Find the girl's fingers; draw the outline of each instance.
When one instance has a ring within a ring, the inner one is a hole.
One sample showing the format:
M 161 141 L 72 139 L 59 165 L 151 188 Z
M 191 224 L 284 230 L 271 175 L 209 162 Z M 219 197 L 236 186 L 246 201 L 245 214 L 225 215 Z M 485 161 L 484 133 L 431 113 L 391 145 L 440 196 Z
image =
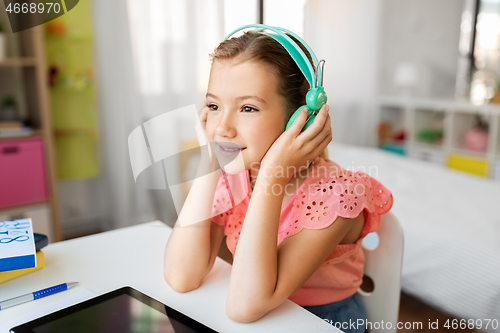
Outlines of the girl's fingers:
M 319 145 L 325 140 L 325 138 L 331 134 L 331 131 L 330 116 L 328 115 L 323 127 L 316 137 L 314 137 L 311 141 L 306 144 L 306 147 L 312 150 L 313 149 Z
M 296 137 L 301 134 L 301 131 L 305 124 L 307 120 L 308 116 L 308 107 L 304 107 L 300 110 L 299 114 L 293 123 L 288 130 L 293 137 Z
M 326 119 L 325 119 L 323 123 L 320 123 L 321 119 L 318 119 L 318 124 L 321 124 L 322 126 L 315 136 L 310 139 L 310 140 L 306 141 L 305 145 L 309 145 L 313 147 L 316 147 L 324 138 L 331 129 L 330 118 L 329 112 L 325 112 L 324 114 Z
M 202 115 L 201 114 L 203 111 L 204 110 L 200 110 L 201 112 L 199 118 L 195 120 L 196 124 L 195 125 L 195 129 L 200 147 L 206 145 L 207 143 L 207 137 L 205 132 L 206 130 L 205 123 L 202 119 Z
M 332 140 L 333 136 L 331 131 L 329 131 L 327 135 L 312 152 L 312 156 L 319 156 L 320 153 L 329 145 Z
M 313 122 L 304 132 L 300 133 L 299 137 L 306 143 L 312 141 L 314 137 L 318 135 L 325 125 L 325 121 L 327 120 L 329 113 L 329 108 L 327 104 L 325 104 L 319 111 L 319 112 L 316 116 Z
M 210 143 L 208 146 L 208 150 L 210 158 L 211 165 L 212 167 L 212 171 L 217 171 L 220 167 L 220 165 L 218 161 L 217 155 L 214 151 L 218 148 L 216 143 L 214 142 L 210 142 Z
M 201 119 L 203 118 L 203 114 L 207 108 L 206 105 L 202 105 L 198 110 L 199 118 Z
M 209 108 L 205 107 L 201 110 L 200 119 L 200 121 L 204 129 L 206 128 L 207 117 L 208 113 L 208 109 Z

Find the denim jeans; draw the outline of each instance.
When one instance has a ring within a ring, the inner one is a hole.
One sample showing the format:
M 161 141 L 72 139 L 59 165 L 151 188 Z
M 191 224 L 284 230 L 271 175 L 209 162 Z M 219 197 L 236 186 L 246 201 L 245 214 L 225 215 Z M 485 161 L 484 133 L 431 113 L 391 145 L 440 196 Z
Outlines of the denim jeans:
M 345 333 L 368 333 L 366 326 L 367 317 L 366 310 L 358 293 L 356 292 L 355 294 L 343 300 L 322 305 L 310 306 L 301 306 L 305 309 L 335 326 Z M 359 319 L 364 319 L 363 324 L 358 326 L 356 321 Z

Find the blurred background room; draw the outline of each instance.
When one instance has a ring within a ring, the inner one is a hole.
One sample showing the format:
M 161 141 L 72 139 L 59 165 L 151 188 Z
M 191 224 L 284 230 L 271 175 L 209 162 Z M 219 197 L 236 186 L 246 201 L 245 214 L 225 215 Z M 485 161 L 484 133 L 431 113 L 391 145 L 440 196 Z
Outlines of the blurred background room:
M 319 59 L 326 59 L 324 85 L 332 118 L 333 140 L 329 147 L 329 157 L 345 168 L 376 167 L 375 177 L 394 194 L 393 210 L 405 233 L 400 321 L 459 318 L 472 319 L 500 318 L 500 219 L 495 209 L 500 202 L 500 0 L 89 0 L 79 0 L 63 10 L 67 13 L 42 25 L 12 34 L 4 6 L 0 1 L 0 221 L 31 216 L 35 232 L 45 233 L 54 242 L 157 220 L 173 226 L 178 215 L 173 201 L 183 199 L 183 194 L 173 199 L 165 173 L 145 172 L 135 179 L 132 171 L 128 143 L 130 133 L 150 119 L 192 104 L 198 108 L 204 101 L 210 68 L 209 55 L 228 33 L 245 24 L 260 23 L 287 28 L 305 39 Z M 180 182 L 191 180 L 197 166 L 197 140 L 190 114 L 176 113 L 165 129 L 170 151 L 183 152 L 168 171 Z M 479 329 L 486 332 L 499 331 L 491 327 Z

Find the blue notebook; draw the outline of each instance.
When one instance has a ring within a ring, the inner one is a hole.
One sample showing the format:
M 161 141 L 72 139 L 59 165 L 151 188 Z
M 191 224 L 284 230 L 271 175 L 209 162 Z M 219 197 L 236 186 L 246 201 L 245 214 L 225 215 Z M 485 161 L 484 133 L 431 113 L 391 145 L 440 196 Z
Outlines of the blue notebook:
M 0 221 L 0 272 L 28 268 L 36 267 L 36 250 L 31 218 L 27 218 L 25 219 L 7 221 Z

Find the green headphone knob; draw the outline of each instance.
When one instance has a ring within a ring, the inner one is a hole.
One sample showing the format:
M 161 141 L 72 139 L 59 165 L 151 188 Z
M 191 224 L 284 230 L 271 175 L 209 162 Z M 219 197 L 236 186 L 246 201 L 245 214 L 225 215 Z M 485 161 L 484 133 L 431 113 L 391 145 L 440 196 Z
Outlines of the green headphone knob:
M 327 101 L 327 96 L 325 92 L 323 87 L 318 87 L 310 90 L 308 92 L 306 96 L 306 100 L 307 106 L 310 110 L 319 110 Z

